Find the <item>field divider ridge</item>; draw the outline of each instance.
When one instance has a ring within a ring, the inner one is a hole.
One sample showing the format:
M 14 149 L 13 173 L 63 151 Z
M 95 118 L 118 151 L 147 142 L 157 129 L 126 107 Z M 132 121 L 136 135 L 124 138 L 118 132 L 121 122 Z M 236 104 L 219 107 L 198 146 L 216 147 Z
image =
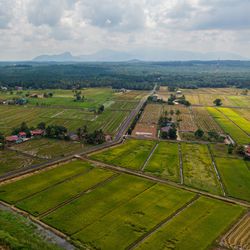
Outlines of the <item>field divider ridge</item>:
M 216 176 L 220 185 L 221 189 L 223 193 L 223 196 L 226 196 L 226 193 L 225 188 L 223 183 L 219 172 L 216 164 L 214 156 L 211 149 L 210 145 L 209 144 L 207 145 L 208 149 L 212 162 L 212 164 L 214 168 L 214 170 L 216 174 Z
M 21 155 L 22 155 L 35 159 L 44 160 L 48 160 L 47 158 L 34 155 L 28 153 L 24 151 L 20 150 L 14 148 L 6 147 L 6 150 L 18 153 Z
M 144 171 L 144 170 L 152 156 L 159 145 L 159 143 L 156 143 L 154 147 L 152 149 L 149 155 L 143 164 L 140 170 L 143 171 Z
M 182 144 L 178 143 L 178 147 L 179 159 L 180 175 L 180 184 L 182 184 L 183 186 L 184 182 L 183 167 L 183 163 L 182 154 L 181 145 Z
M 63 183 L 74 179 L 78 177 L 82 176 L 86 174 L 92 170 L 92 168 L 90 168 L 81 173 L 76 174 L 72 176 L 70 176 L 51 185 L 50 185 L 43 189 L 29 195 L 16 201 L 15 204 L 19 202 L 29 198 L 35 196 L 35 195 L 50 189 L 59 185 Z
M 99 182 L 88 188 L 82 191 L 76 195 L 66 200 L 54 207 L 49 209 L 46 211 L 42 213 L 38 216 L 35 218 L 40 219 L 55 211 L 60 208 L 72 202 L 77 199 L 83 195 L 91 192 L 95 189 L 99 187 L 104 185 L 120 175 L 119 173 L 114 173 L 113 175 L 104 180 Z
M 150 175 L 143 172 L 118 166 L 112 165 L 95 160 L 88 158 L 83 158 L 82 156 L 82 160 L 84 160 L 94 164 L 98 167 L 102 167 L 108 169 L 122 173 L 123 173 L 136 176 L 150 180 L 155 182 L 164 184 L 168 185 L 188 191 L 202 195 L 206 197 L 208 197 L 226 202 L 233 204 L 235 204 L 248 208 L 250 208 L 250 203 L 244 200 L 242 200 L 230 197 L 226 197 L 214 194 L 194 188 L 184 185 L 182 185 L 173 181 L 165 179 L 163 179 L 159 177 Z
M 196 194 L 193 198 L 179 208 L 173 213 L 168 216 L 152 228 L 146 233 L 140 237 L 126 248 L 126 250 L 130 250 L 134 249 L 148 238 L 153 234 L 156 232 L 163 226 L 169 222 L 177 216 L 182 212 L 189 207 L 199 199 L 200 195 Z

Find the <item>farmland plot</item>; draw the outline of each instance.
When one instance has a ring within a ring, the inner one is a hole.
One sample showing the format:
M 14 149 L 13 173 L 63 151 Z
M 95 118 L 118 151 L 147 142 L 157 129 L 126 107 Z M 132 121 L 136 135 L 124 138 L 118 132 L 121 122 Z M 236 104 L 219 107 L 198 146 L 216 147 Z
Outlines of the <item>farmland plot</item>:
M 206 109 L 202 107 L 192 107 L 192 110 L 194 117 L 195 122 L 199 128 L 206 132 L 213 131 L 218 132 L 216 133 L 222 134 L 223 132 L 223 130 L 221 128 L 210 115 Z
M 234 112 L 238 113 L 242 118 L 243 116 L 246 120 L 250 121 L 250 109 L 231 109 L 235 111 Z
M 160 177 L 168 179 L 174 181 L 179 182 L 180 180 L 179 156 L 178 151 L 178 143 L 160 142 L 157 147 L 149 161 L 145 167 L 144 171 L 148 173 L 151 173 Z
M 0 150 L 0 175 L 2 175 L 8 172 L 33 165 L 41 163 L 45 161 L 46 160 L 26 156 L 17 152 L 6 150 Z
M 156 184 L 133 198 L 125 204 L 115 209 L 89 226 L 83 229 L 71 237 L 74 239 L 81 241 L 85 247 L 89 248 L 114 249 L 124 249 L 134 242 L 139 237 L 146 233 L 159 222 L 167 217 L 180 207 L 190 200 L 194 194 L 185 192 L 159 184 Z
M 162 113 L 162 105 L 158 104 L 147 104 L 143 112 L 139 121 L 140 123 L 153 124 L 158 124 L 158 121 Z
M 35 138 L 33 139 L 28 141 L 24 143 L 12 146 L 12 148 L 26 153 L 31 155 L 36 156 L 47 159 L 50 159 L 69 155 L 78 152 L 80 152 L 87 147 L 82 144 L 68 141 L 58 140 L 43 138 Z
M 215 119 L 225 132 L 229 134 L 234 140 L 235 141 L 240 144 L 248 144 L 250 139 L 249 136 L 238 127 L 231 121 L 215 108 L 209 107 L 207 109 L 214 119 Z
M 244 209 L 240 207 L 203 197 L 201 197 L 189 207 L 161 227 L 153 234 L 140 243 L 136 249 L 177 249 L 193 250 L 194 249 L 209 249 L 218 236 L 224 232 L 242 213 Z
M 250 136 L 250 121 L 247 120 L 231 109 L 229 108 L 219 108 L 221 109 L 217 109 L 220 111 L 234 123 L 243 130 Z
M 139 170 L 143 165 L 149 155 L 151 151 L 155 145 L 155 141 L 139 140 L 126 140 L 123 144 L 110 149 L 105 150 L 91 155 L 90 157 L 95 160 L 101 161 L 106 163 L 115 165 Z
M 34 174 L 25 178 L 20 179 L 15 182 L 11 182 L 5 185 L 0 185 L 0 199 L 12 204 L 27 197 L 35 194 L 42 191 L 50 186 L 60 183 L 65 180 L 74 176 L 84 173 L 85 171 L 89 171 L 92 167 L 90 164 L 84 163 L 81 161 L 72 161 L 72 162 L 53 168 L 44 170 Z
M 213 193 L 217 194 L 221 194 L 220 186 L 214 170 L 212 165 L 212 161 L 208 150 L 207 145 L 197 144 L 193 144 L 181 143 L 183 163 L 184 183 L 187 185 Z
M 244 200 L 250 201 L 250 172 L 246 164 L 242 159 L 232 158 L 228 158 L 216 157 L 215 159 L 217 167 L 219 171 L 224 185 L 229 196 L 230 196 Z

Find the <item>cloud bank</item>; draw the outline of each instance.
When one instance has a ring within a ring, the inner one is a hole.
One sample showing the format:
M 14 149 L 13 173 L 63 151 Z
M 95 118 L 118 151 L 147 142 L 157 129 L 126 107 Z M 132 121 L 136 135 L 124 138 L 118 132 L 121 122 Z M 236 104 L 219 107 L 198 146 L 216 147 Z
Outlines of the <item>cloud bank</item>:
M 38 54 L 51 53 L 60 53 L 64 51 L 70 51 L 74 54 L 86 54 L 105 49 L 111 49 L 125 51 L 134 49 L 161 48 L 172 50 L 184 50 L 201 52 L 216 51 L 227 51 L 240 54 L 250 58 L 250 0 L 244 0 L 52 0 L 0 0 L 0 60 L 30 59 Z

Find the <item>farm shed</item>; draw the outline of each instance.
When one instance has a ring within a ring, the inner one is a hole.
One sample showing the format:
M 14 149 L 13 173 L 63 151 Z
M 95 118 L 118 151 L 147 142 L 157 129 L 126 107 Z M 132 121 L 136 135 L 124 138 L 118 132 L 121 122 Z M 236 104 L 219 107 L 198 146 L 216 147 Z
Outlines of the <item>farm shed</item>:
M 6 140 L 7 144 L 21 143 L 22 141 L 23 140 L 18 137 L 20 136 L 14 135 L 12 136 L 10 136 L 6 137 Z
M 38 129 L 36 130 L 32 130 L 31 133 L 32 136 L 40 136 L 44 135 L 44 130 Z

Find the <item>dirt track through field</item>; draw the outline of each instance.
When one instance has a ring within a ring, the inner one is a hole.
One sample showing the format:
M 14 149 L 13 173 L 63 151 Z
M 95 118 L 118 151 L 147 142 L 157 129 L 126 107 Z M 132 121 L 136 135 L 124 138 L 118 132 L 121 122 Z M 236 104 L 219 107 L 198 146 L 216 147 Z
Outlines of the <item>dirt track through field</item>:
M 159 143 L 157 143 L 151 151 L 150 154 L 144 163 L 141 168 L 141 171 L 145 171 L 144 170 L 152 156 L 159 145 Z
M 224 196 L 226 196 L 225 188 L 220 175 L 216 165 L 214 157 L 210 147 L 210 145 L 207 145 L 209 153 L 211 158 L 215 173 L 216 173 L 216 177 L 220 185 L 223 195 Z
M 172 214 L 167 217 L 159 223 L 154 227 L 152 228 L 146 233 L 140 237 L 134 242 L 131 244 L 125 249 L 130 250 L 131 250 L 135 248 L 143 242 L 153 234 L 156 232 L 163 226 L 169 222 L 173 219 L 190 206 L 201 196 L 197 195 L 196 195 L 188 202 L 178 209 Z
M 180 173 L 180 182 L 183 186 L 184 183 L 183 170 L 183 163 L 182 154 L 181 147 L 180 143 L 178 143 L 178 147 L 179 159 Z
M 72 202 L 77 199 L 83 195 L 91 192 L 98 187 L 102 186 L 111 181 L 115 178 L 119 176 L 121 174 L 115 173 L 110 177 L 102 181 L 95 184 L 89 188 L 85 190 L 84 190 L 78 194 L 68 199 L 56 206 L 52 208 L 51 208 L 38 216 L 37 218 L 40 219 L 55 211 L 60 208 Z

